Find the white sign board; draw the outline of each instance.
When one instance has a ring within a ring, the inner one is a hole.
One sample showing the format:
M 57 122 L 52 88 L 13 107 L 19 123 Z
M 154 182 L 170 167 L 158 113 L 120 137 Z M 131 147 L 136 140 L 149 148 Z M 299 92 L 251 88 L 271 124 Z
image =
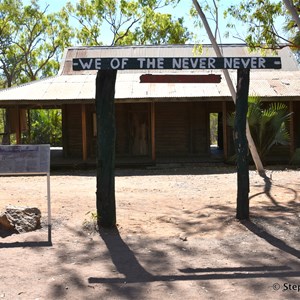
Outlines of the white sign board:
M 0 145 L 0 174 L 12 174 L 14 175 L 26 173 L 29 174 L 48 174 L 50 171 L 50 145 Z

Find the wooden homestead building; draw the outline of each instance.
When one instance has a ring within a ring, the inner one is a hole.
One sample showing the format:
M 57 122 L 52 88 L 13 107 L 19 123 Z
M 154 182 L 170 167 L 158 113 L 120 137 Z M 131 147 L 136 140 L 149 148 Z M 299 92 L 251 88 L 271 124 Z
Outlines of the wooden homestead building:
M 116 134 L 116 164 L 153 164 L 163 162 L 198 162 L 209 161 L 216 156 L 211 147 L 210 134 L 210 114 L 215 113 L 219 115 L 218 138 L 220 152 L 218 158 L 226 161 L 234 152 L 231 129 L 228 125 L 226 116 L 235 110 L 231 95 L 221 70 L 130 70 L 118 71 L 115 92 Z M 51 109 L 62 109 L 63 161 L 95 162 L 96 146 L 95 80 L 97 71 L 91 70 L 73 71 L 72 58 L 119 57 L 195 57 L 194 45 L 170 45 L 165 46 L 88 47 L 73 47 L 66 49 L 58 75 L 45 79 L 0 91 L 0 107 L 11 109 L 14 122 L 13 130 L 16 134 L 17 142 L 21 143 L 24 111 L 40 108 Z M 289 125 L 291 141 L 289 146 L 276 146 L 269 157 L 269 161 L 289 162 L 296 148 L 300 148 L 300 68 L 290 48 L 284 48 L 278 52 L 282 62 L 282 70 L 251 70 L 249 95 L 258 96 L 265 102 L 285 102 L 292 113 Z M 208 74 L 223 76 L 220 83 L 140 83 L 140 77 L 145 74 L 189 74 L 193 75 Z M 249 53 L 245 45 L 222 45 L 224 57 L 262 56 L 258 53 Z M 196 56 L 216 57 L 211 46 L 204 46 L 202 54 Z M 237 80 L 236 70 L 230 70 L 230 75 L 235 85 Z

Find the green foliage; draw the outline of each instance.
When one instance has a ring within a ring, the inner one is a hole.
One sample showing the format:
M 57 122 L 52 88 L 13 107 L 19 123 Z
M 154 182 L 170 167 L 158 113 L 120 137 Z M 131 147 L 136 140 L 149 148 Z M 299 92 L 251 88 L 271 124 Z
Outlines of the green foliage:
M 285 20 L 286 20 L 284 28 L 286 32 L 290 33 L 290 37 L 291 39 L 292 45 L 291 45 L 294 50 L 298 51 L 298 55 L 299 55 L 300 49 L 300 31 L 298 26 L 293 18 L 290 18 L 290 12 L 287 13 Z M 296 11 L 298 14 L 299 17 L 300 13 L 300 0 L 294 0 L 293 3 L 294 8 L 295 6 Z M 300 60 L 298 60 L 299 61 L 300 63 Z
M 258 97 L 250 97 L 249 100 L 248 112 L 247 116 L 251 133 L 261 159 L 264 160 L 272 147 L 277 144 L 285 145 L 289 145 L 289 134 L 287 129 L 286 122 L 289 120 L 290 114 L 286 105 L 282 103 L 271 103 L 265 106 L 263 104 Z M 229 125 L 233 127 L 234 123 L 234 118 L 235 114 L 233 113 L 228 117 L 228 121 Z
M 174 18 L 171 13 L 165 13 L 167 7 L 170 11 L 178 4 L 179 0 L 80 0 L 73 4 L 69 2 L 61 11 L 54 13 L 47 13 L 48 6 L 42 11 L 38 0 L 31 0 L 30 5 L 24 5 L 22 0 L 2 0 L 0 5 L 0 84 L 4 87 L 9 87 L 53 75 L 57 72 L 61 55 L 64 48 L 71 45 L 75 37 L 80 45 L 94 46 L 103 44 L 104 33 L 111 32 L 111 45 L 150 44 L 163 44 L 170 43 L 174 44 L 185 43 L 192 35 L 184 25 L 184 18 Z M 75 29 L 70 26 L 70 16 L 75 17 L 80 24 Z
M 282 1 L 275 1 L 267 0 L 263 1 L 259 0 L 243 0 L 238 4 L 232 5 L 225 13 L 225 18 L 229 15 L 241 22 L 247 27 L 247 33 L 246 37 L 239 36 L 239 29 L 236 24 L 229 24 L 228 27 L 232 30 L 236 29 L 237 34 L 240 39 L 247 43 L 250 49 L 260 48 L 263 49 L 274 49 L 274 50 L 282 48 L 284 43 L 296 49 L 300 50 L 300 32 L 296 25 L 292 17 Z M 285 25 L 281 28 L 276 28 L 276 22 L 280 17 L 285 19 Z M 299 14 L 300 8 L 300 0 L 294 0 L 294 5 Z M 288 36 L 287 40 L 280 31 L 280 30 L 284 29 Z
M 70 44 L 69 42 L 72 36 L 72 32 L 68 24 L 68 15 L 63 11 L 52 14 L 46 14 L 47 8 L 42 12 L 37 0 L 32 0 L 30 5 L 24 6 L 22 1 L 18 0 L 4 0 L 0 2 L 0 55 L 0 78 L 5 81 L 5 87 L 9 87 L 13 85 L 35 80 L 42 77 L 54 75 L 58 69 L 58 65 L 57 60 L 64 48 Z
M 76 36 L 78 43 L 88 45 L 103 45 L 101 33 L 110 31 L 111 35 L 111 45 L 155 44 L 181 44 L 186 42 L 191 36 L 191 34 L 184 25 L 184 19 L 180 18 L 174 19 L 171 14 L 165 13 L 161 11 L 165 7 L 178 4 L 179 0 L 84 0 L 80 0 L 77 4 L 73 5 L 69 2 L 66 7 L 67 11 L 78 20 L 81 26 L 76 32 Z
M 3 133 L 4 133 L 5 117 L 5 109 L 0 109 L 0 134 Z
M 30 111 L 30 118 L 31 122 L 30 127 L 30 137 L 28 137 L 28 142 L 35 144 L 49 144 L 52 146 L 62 146 L 62 130 L 61 132 L 62 124 L 62 119 L 61 110 L 57 109 L 35 109 Z
M 102 45 L 101 39 L 101 35 L 103 20 L 102 15 L 107 1 L 100 1 L 94 0 L 88 1 L 84 0 L 80 0 L 74 5 L 70 2 L 67 3 L 65 9 L 66 14 L 69 14 L 77 19 L 81 26 L 81 29 L 76 29 L 76 37 L 79 44 L 93 46 L 98 45 Z
M 73 35 L 71 28 L 68 24 L 68 14 L 63 10 L 57 13 L 47 14 L 47 9 L 41 10 L 37 0 L 32 0 L 30 5 L 23 5 L 23 1 L 17 0 L 2 0 L 0 6 L 0 83 L 3 88 L 31 81 L 56 74 L 59 67 L 59 63 L 60 57 L 65 47 L 70 45 L 70 41 Z M 32 131 L 27 138 L 33 138 L 28 142 L 35 143 L 49 143 L 52 145 L 61 145 L 61 115 L 53 111 L 43 112 L 37 110 L 31 114 L 32 118 Z M 10 127 L 4 124 L 3 127 Z
M 98 216 L 96 212 L 92 212 L 90 211 L 85 214 L 88 216 L 88 219 L 85 219 L 83 223 L 83 229 L 89 233 L 90 234 L 94 233 L 99 231 L 98 224 Z

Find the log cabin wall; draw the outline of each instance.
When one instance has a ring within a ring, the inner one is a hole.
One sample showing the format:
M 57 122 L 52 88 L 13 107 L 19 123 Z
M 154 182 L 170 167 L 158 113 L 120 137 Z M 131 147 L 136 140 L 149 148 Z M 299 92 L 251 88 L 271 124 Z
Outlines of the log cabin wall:
M 161 157 L 173 155 L 183 155 L 189 153 L 189 116 L 188 105 L 185 103 L 155 103 L 156 127 L 156 149 L 157 157 Z
M 63 109 L 63 139 L 64 141 L 63 145 L 64 149 L 64 156 L 72 158 L 82 158 L 82 137 L 81 108 L 81 104 L 66 104 Z
M 174 103 L 155 103 L 155 149 L 157 158 L 193 156 L 209 156 L 209 123 L 207 107 L 207 103 L 188 102 Z M 152 154 L 151 139 L 151 103 L 117 103 L 115 112 L 116 114 L 116 158 L 125 158 L 136 159 L 144 157 L 151 161 Z M 64 111 L 65 122 L 69 125 L 64 127 L 65 142 L 66 152 L 69 157 L 80 157 L 82 152 L 81 111 L 81 105 L 66 105 Z M 94 135 L 94 127 L 93 120 L 95 113 L 95 109 L 94 105 L 86 105 L 87 150 L 89 158 L 94 158 L 96 153 L 96 135 Z
M 210 154 L 210 143 L 209 114 L 207 109 L 208 103 L 199 103 L 193 102 L 195 103 L 187 103 L 189 112 L 189 125 L 190 129 L 189 138 L 190 138 L 189 145 L 190 145 L 189 150 L 190 155 L 201 156 L 206 156 Z
M 235 153 L 235 149 L 233 137 L 233 129 L 232 127 L 228 125 L 228 116 L 235 111 L 235 106 L 232 100 L 229 102 L 225 102 L 225 116 L 222 117 L 225 118 L 224 123 L 225 125 L 226 123 L 226 136 L 224 145 L 227 147 L 227 156 L 226 160 L 231 160 L 233 156 Z
M 140 156 L 150 157 L 150 145 L 151 147 L 150 138 L 150 103 L 117 103 L 115 107 L 116 131 L 116 157 L 142 157 Z M 90 157 L 95 157 L 96 153 L 95 151 L 96 147 L 96 135 L 88 134 L 88 139 L 91 151 L 89 151 Z M 93 105 L 89 110 L 91 115 L 95 114 L 95 109 Z M 93 125 L 89 130 L 93 133 Z
M 175 157 L 205 155 L 209 155 L 209 124 L 206 103 L 186 102 L 180 103 L 155 103 L 156 127 L 155 131 L 156 133 L 156 153 L 158 158 L 174 156 Z
M 126 156 L 129 155 L 129 128 L 128 111 L 130 104 L 116 104 L 116 111 L 115 109 L 116 117 L 116 155 L 122 155 Z
M 150 103 L 117 103 L 116 106 L 116 156 L 135 156 L 137 157 L 142 156 L 146 157 L 150 156 L 151 149 L 150 132 Z
M 95 105 L 93 104 L 86 104 L 86 128 L 87 148 L 87 156 L 88 158 L 97 156 L 96 155 L 96 147 L 94 147 L 93 142 L 94 139 L 96 139 L 96 131 L 95 127 L 96 125 Z
M 235 108 L 233 103 L 220 101 L 210 102 L 158 102 L 154 103 L 155 141 L 155 156 L 158 161 L 168 158 L 175 160 L 178 158 L 209 158 L 210 154 L 210 142 L 209 113 L 224 113 L 224 106 L 225 108 L 226 119 L 228 113 L 233 112 Z M 123 162 L 127 160 L 129 163 L 134 162 L 139 162 L 141 158 L 151 161 L 152 154 L 151 123 L 151 103 L 116 103 L 116 159 L 124 158 Z M 63 119 L 64 153 L 65 157 L 76 158 L 82 158 L 82 129 L 81 125 L 82 111 L 81 103 L 63 106 Z M 94 104 L 86 104 L 86 120 L 87 152 L 88 158 L 95 158 L 96 154 L 96 133 L 94 128 L 95 108 Z M 300 102 L 292 102 L 293 113 L 294 147 L 300 149 Z M 288 145 L 284 147 L 279 145 L 272 150 L 268 156 L 268 161 L 273 162 L 287 162 L 290 157 Z M 226 130 L 227 136 L 224 141 L 224 146 L 227 147 L 228 159 L 234 154 L 234 147 L 232 135 L 232 128 L 227 125 Z

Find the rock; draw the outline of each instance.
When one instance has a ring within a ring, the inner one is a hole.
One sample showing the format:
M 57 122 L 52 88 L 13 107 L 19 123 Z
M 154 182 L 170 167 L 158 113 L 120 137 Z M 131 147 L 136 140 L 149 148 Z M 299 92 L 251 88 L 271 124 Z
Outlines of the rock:
M 7 218 L 5 213 L 1 213 L 0 216 L 0 228 L 3 228 L 5 230 L 13 230 L 14 228 L 13 224 L 12 226 L 11 224 Z
M 6 209 L 2 216 L 0 223 L 3 227 L 10 230 L 14 229 L 20 233 L 26 232 L 33 231 L 40 228 L 41 211 L 35 207 L 19 207 L 8 205 Z

